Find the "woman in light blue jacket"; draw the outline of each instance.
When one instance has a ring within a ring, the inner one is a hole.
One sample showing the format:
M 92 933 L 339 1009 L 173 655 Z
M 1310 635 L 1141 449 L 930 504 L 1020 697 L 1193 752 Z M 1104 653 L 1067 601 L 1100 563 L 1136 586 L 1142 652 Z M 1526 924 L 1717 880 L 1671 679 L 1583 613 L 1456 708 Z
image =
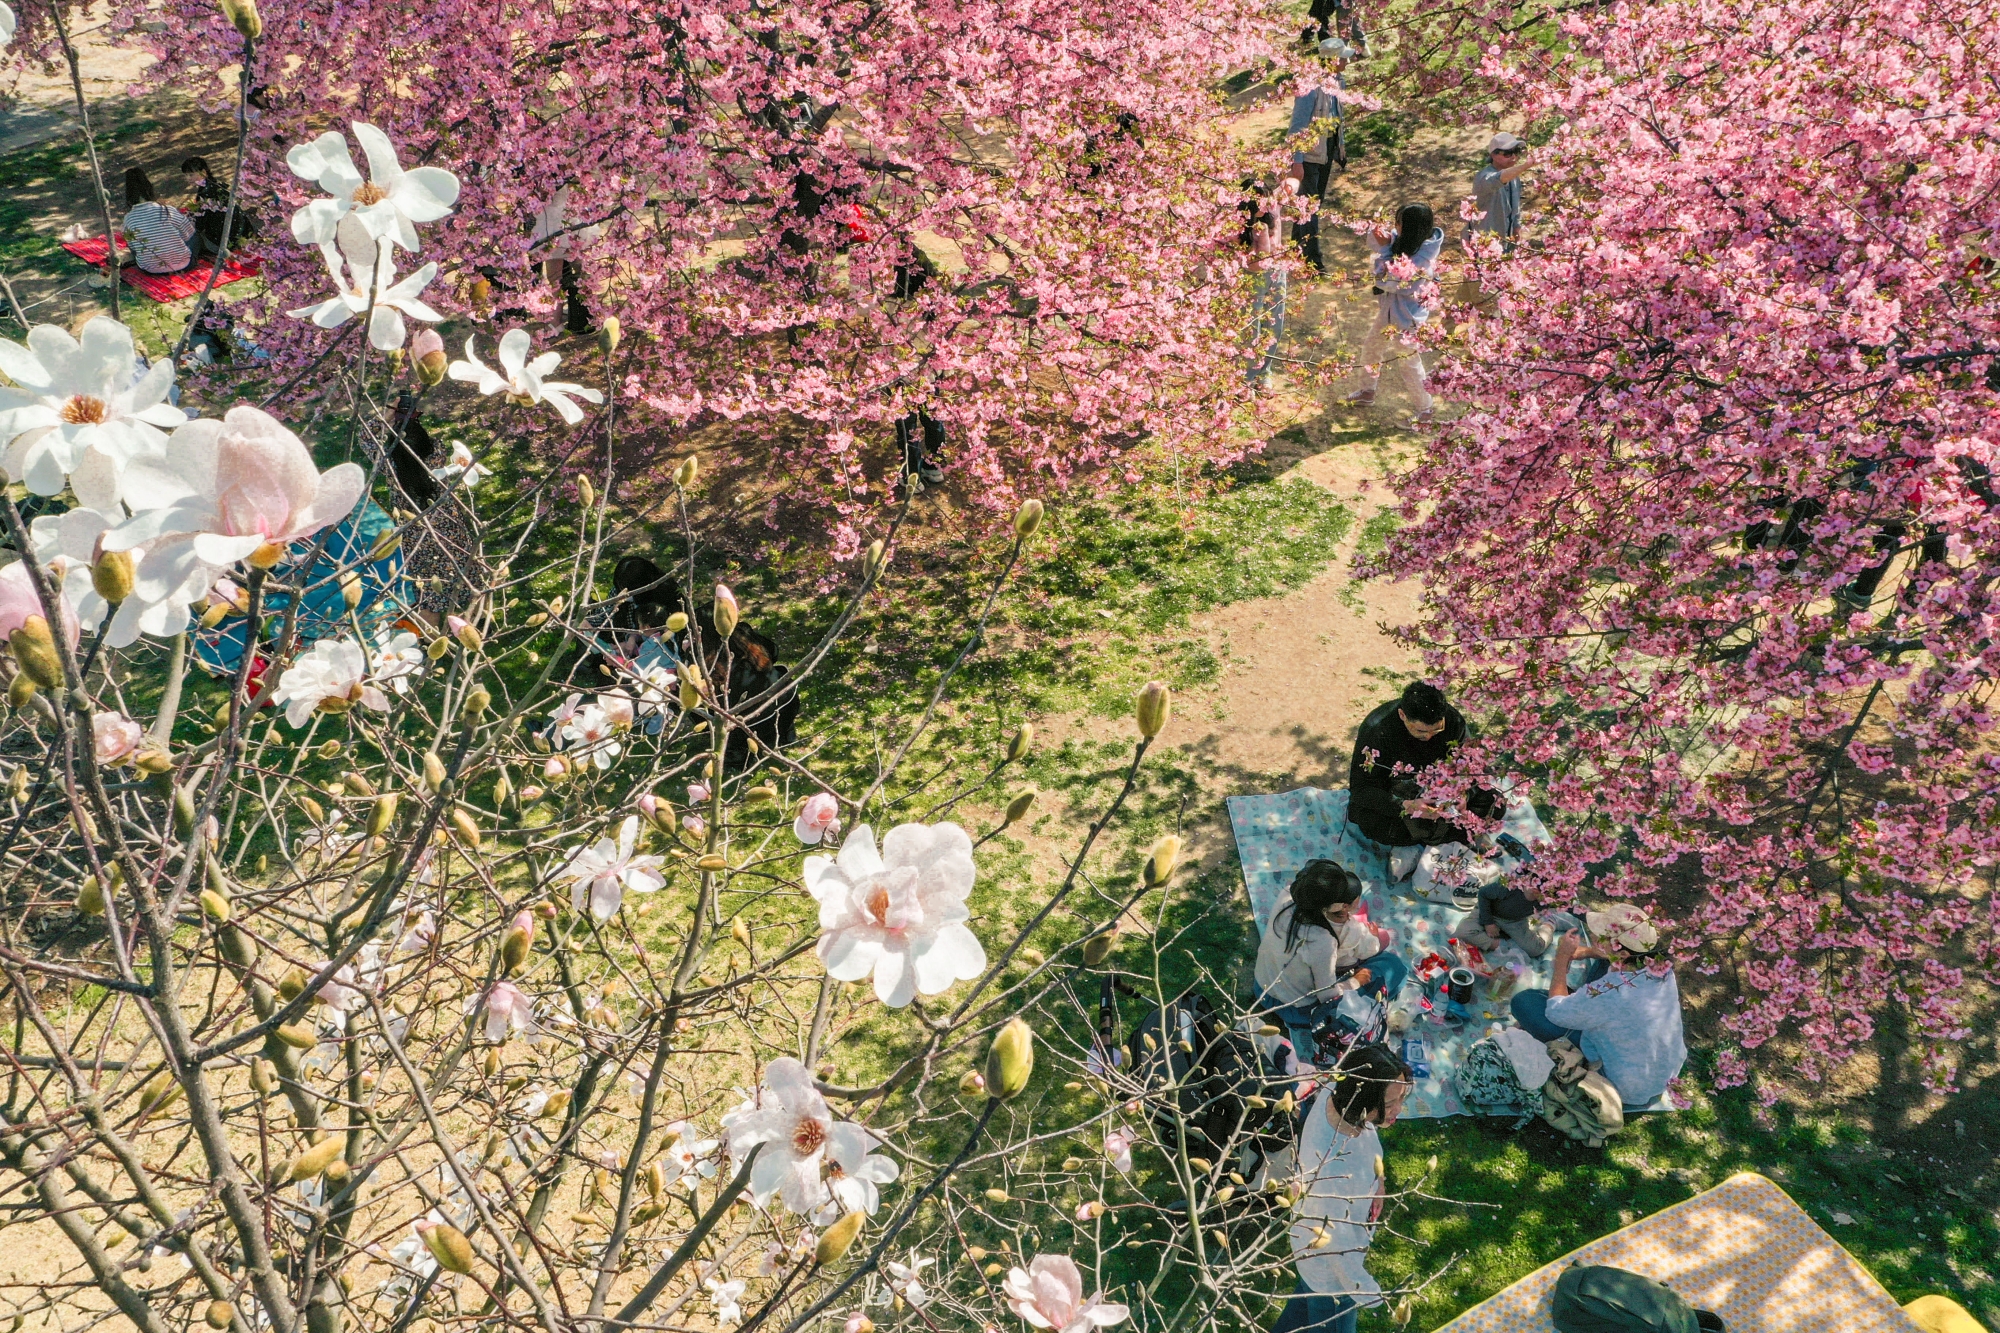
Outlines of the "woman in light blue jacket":
M 1362 407 L 1375 402 L 1382 363 L 1391 359 L 1397 364 L 1417 408 L 1415 424 L 1428 425 L 1434 418 L 1435 404 L 1426 387 L 1426 372 L 1419 347 L 1406 336 L 1429 319 L 1431 313 L 1426 301 L 1435 282 L 1435 267 L 1446 239 L 1428 204 L 1410 203 L 1399 209 L 1395 230 L 1378 224 L 1373 233 L 1378 250 L 1374 263 L 1378 307 L 1374 325 L 1363 347 L 1362 387 L 1345 401 Z

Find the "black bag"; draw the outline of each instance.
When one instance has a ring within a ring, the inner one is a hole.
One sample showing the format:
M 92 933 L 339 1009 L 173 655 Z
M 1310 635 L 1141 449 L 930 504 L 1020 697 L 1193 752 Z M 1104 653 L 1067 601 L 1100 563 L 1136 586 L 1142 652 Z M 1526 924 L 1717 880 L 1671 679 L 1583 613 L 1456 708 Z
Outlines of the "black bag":
M 1289 1085 L 1268 1071 L 1253 1037 L 1224 1023 L 1202 991 L 1193 987 L 1161 1009 L 1152 1010 L 1135 1028 L 1127 1047 L 1135 1076 L 1147 1087 L 1165 1086 L 1171 1076 L 1179 1111 L 1188 1127 L 1190 1153 L 1214 1160 L 1248 1146 L 1261 1155 L 1291 1140 L 1293 1127 L 1275 1104 Z M 1175 1132 L 1170 1108 L 1162 1105 L 1153 1111 L 1155 1126 L 1167 1143 Z
M 1725 1322 L 1712 1312 L 1698 1311 L 1664 1285 L 1627 1270 L 1601 1265 L 1575 1265 L 1561 1273 L 1554 1290 L 1551 1318 L 1556 1333 L 1725 1333 Z

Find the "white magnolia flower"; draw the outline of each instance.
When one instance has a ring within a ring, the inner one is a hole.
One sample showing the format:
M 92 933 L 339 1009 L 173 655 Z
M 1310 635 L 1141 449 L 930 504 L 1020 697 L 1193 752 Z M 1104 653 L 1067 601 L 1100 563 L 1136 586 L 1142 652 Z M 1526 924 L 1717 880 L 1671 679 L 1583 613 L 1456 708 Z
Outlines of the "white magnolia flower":
M 347 829 L 345 812 L 337 809 L 330 813 L 327 821 L 308 830 L 298 840 L 298 851 L 301 856 L 317 851 L 328 862 L 338 861 L 365 840 L 365 833 Z
M 475 487 L 486 477 L 492 475 L 491 470 L 478 464 L 468 447 L 461 441 L 452 441 L 450 447 L 449 460 L 446 465 L 432 471 L 433 477 L 444 482 L 455 480 L 468 489 Z
M 693 1126 L 687 1122 L 675 1122 L 666 1128 L 672 1139 L 665 1151 L 664 1169 L 673 1176 L 681 1188 L 691 1189 L 717 1174 L 716 1150 L 721 1146 L 716 1139 L 699 1139 Z
M 804 1066 L 794 1058 L 781 1057 L 767 1067 L 764 1084 L 753 1097 L 722 1118 L 731 1158 L 740 1161 L 754 1145 L 763 1144 L 752 1169 L 750 1188 L 755 1202 L 761 1207 L 775 1195 L 793 1212 L 810 1213 L 825 1207 L 835 1195 L 821 1176 L 830 1149 L 839 1162 L 852 1164 L 843 1174 L 864 1175 L 871 1181 L 864 1197 L 874 1195 L 873 1182 L 895 1179 L 894 1164 L 867 1154 L 879 1141 L 857 1124 L 835 1121 Z
M 283 673 L 272 699 L 285 709 L 286 721 L 295 727 L 304 726 L 314 712 L 345 713 L 357 702 L 379 711 L 388 708 L 387 696 L 370 678 L 370 658 L 357 641 L 319 639 Z
M 616 842 L 606 836 L 590 846 L 575 847 L 559 876 L 572 882 L 572 905 L 580 912 L 587 906 L 595 919 L 605 921 L 618 911 L 624 892 L 652 893 L 663 887 L 666 880 L 659 870 L 664 858 L 657 855 L 635 854 L 638 816 L 628 816 L 622 823 Z
M 623 665 L 620 672 L 627 678 L 627 692 L 632 696 L 636 710 L 641 716 L 664 712 L 672 701 L 677 700 L 677 672 L 672 668 L 657 663 L 646 667 Z
M 704 1286 L 711 1294 L 710 1298 L 718 1325 L 731 1327 L 741 1323 L 743 1318 L 739 1302 L 747 1287 L 747 1281 L 740 1279 L 725 1281 L 710 1278 L 705 1280 Z
M 920 1308 L 928 1302 L 929 1297 L 920 1280 L 921 1269 L 934 1264 L 935 1260 L 921 1255 L 914 1249 L 910 1252 L 908 1264 L 890 1260 L 883 1264 L 889 1275 L 889 1289 L 895 1296 L 899 1296 L 913 1308 Z
M 376 684 L 385 686 L 399 694 L 405 693 L 422 670 L 426 659 L 415 632 L 400 631 L 379 642 L 374 651 L 370 667 L 370 676 Z
M 504 1041 L 510 1033 L 532 1036 L 535 1032 L 532 1001 L 513 983 L 505 980 L 496 983 L 486 992 L 474 996 L 468 1003 L 466 1013 L 473 1013 L 483 1008 L 485 1012 L 485 1037 L 490 1042 Z
M 1036 1255 L 1027 1269 L 1012 1268 L 1002 1286 L 1010 1308 L 1033 1328 L 1054 1330 L 1058 1333 L 1088 1333 L 1092 1329 L 1116 1325 L 1126 1320 L 1130 1312 L 1125 1305 L 1105 1302 L 1100 1292 L 1084 1299 L 1082 1273 L 1069 1256 Z
M 864 1128 L 851 1123 L 835 1124 L 828 1142 L 828 1188 L 831 1198 L 818 1218 L 823 1224 L 832 1222 L 845 1213 L 857 1211 L 873 1216 L 881 1206 L 878 1186 L 896 1181 L 900 1173 L 898 1165 L 887 1156 L 871 1155 L 872 1149 L 882 1146 L 882 1141 Z
M 296 175 L 316 183 L 333 198 L 313 200 L 295 213 L 291 221 L 292 234 L 300 243 L 322 245 L 334 239 L 339 224 L 351 215 L 375 238 L 389 240 L 412 252 L 420 248 L 414 224 L 447 217 L 460 194 L 460 182 L 452 173 L 432 166 L 403 171 L 388 136 L 372 125 L 356 121 L 350 125 L 368 161 L 370 180 L 362 180 L 343 135 L 329 130 L 311 142 L 291 148 L 286 161 Z
M 238 404 L 220 420 L 197 420 L 175 431 L 163 461 L 144 460 L 128 467 L 125 482 L 133 494 L 145 496 L 149 507 L 104 535 L 104 550 L 143 550 L 132 597 L 140 602 L 143 626 L 166 622 L 165 634 L 185 628 L 187 605 L 202 594 L 225 569 L 242 559 L 267 567 L 281 559 L 287 546 L 344 519 L 366 493 L 366 473 L 355 463 L 343 463 L 321 474 L 299 437 L 260 409 Z
M 146 370 L 137 362 L 132 334 L 126 326 L 101 315 L 85 324 L 81 343 L 56 325 L 37 325 L 28 332 L 25 346 L 0 339 L 0 368 L 15 387 L 0 387 L 0 443 L 7 475 L 38 495 L 53 495 L 70 486 L 83 506 L 115 513 L 121 498 L 124 467 L 138 458 L 161 456 L 167 440 L 163 432 L 184 425 L 188 415 L 166 401 L 175 375 L 172 360 L 164 357 Z
M 1116 1170 L 1123 1174 L 1129 1174 L 1133 1168 L 1132 1146 L 1134 1138 L 1123 1129 L 1114 1129 L 1107 1132 L 1104 1139 L 1104 1154 Z
M 959 825 L 901 825 L 888 833 L 878 854 L 871 828 L 862 824 L 847 837 L 837 857 L 807 857 L 804 868 L 806 887 L 820 905 L 821 938 L 817 950 L 830 976 L 843 981 L 859 981 L 872 973 L 878 998 L 889 1007 L 906 1007 L 916 994 L 935 995 L 958 981 L 977 978 L 987 965 L 983 947 L 964 922 L 970 918 L 966 901 L 975 879 L 971 839 Z
M 82 507 L 35 519 L 30 528 L 36 554 L 52 572 L 60 573 L 62 589 L 76 610 L 80 626 L 95 630 L 111 609 L 95 588 L 91 572 L 100 538 L 122 519 L 122 513 L 116 515 Z M 150 604 L 140 598 L 128 597 L 113 616 L 105 641 L 111 647 L 127 647 L 143 633 L 169 634 L 174 609 L 168 601 Z M 199 588 L 190 588 L 180 607 L 180 620 L 173 628 L 186 621 L 185 603 L 201 593 Z
M 434 914 L 427 909 L 412 917 L 405 916 L 405 927 L 395 946 L 397 953 L 418 953 L 427 950 L 436 937 L 437 925 Z
M 819 1236 L 811 1227 L 801 1229 L 789 1245 L 777 1240 L 767 1242 L 765 1252 L 759 1263 L 758 1276 L 772 1276 L 811 1257 L 815 1252 Z
M 419 1221 L 412 1221 L 410 1234 L 389 1250 L 388 1261 L 395 1272 L 382 1286 L 381 1293 L 393 1299 L 398 1299 L 406 1295 L 437 1270 L 438 1264 L 418 1230 Z M 444 1221 L 443 1215 L 433 1208 L 423 1221 L 436 1226 Z
M 351 218 L 340 222 L 337 240 L 320 247 L 337 294 L 319 304 L 287 311 L 289 317 L 307 319 L 323 329 L 338 328 L 354 317 L 368 315 L 370 344 L 380 350 L 400 350 L 409 336 L 404 316 L 428 322 L 440 322 L 444 316 L 418 298 L 439 271 L 436 262 L 429 263 L 399 281 L 395 276 L 392 247 L 380 244 Z
M 452 379 L 475 384 L 483 396 L 505 391 L 510 400 L 528 406 L 547 402 L 567 424 L 576 424 L 584 414 L 569 398 L 576 397 L 594 404 L 603 402 L 602 394 L 595 389 L 571 383 L 548 381 L 544 378 L 562 359 L 556 352 L 546 352 L 529 362 L 530 336 L 525 329 L 514 329 L 503 335 L 498 344 L 499 373 L 478 360 L 474 339 L 469 337 L 465 348 L 466 360 L 451 363 L 447 371 Z
M 364 998 L 354 966 L 350 964 L 337 969 L 331 978 L 315 992 L 314 999 L 343 1017 L 362 1006 Z
M 622 744 L 617 740 L 618 726 L 613 716 L 597 703 L 590 703 L 574 710 L 563 724 L 560 733 L 564 748 L 577 750 L 599 769 L 608 769 L 622 752 Z

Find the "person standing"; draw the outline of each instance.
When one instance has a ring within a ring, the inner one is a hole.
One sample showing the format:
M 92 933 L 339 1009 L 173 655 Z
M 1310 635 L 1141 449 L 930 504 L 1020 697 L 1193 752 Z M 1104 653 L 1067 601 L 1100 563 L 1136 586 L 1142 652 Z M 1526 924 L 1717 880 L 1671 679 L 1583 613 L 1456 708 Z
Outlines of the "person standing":
M 1426 387 L 1427 374 L 1418 345 L 1408 336 L 1429 320 L 1434 292 L 1434 270 L 1446 239 L 1428 204 L 1408 202 L 1398 212 L 1395 229 L 1377 223 L 1372 235 L 1379 249 L 1374 264 L 1378 305 L 1376 316 L 1362 352 L 1363 386 L 1345 399 L 1350 405 L 1367 406 L 1375 403 L 1382 362 L 1394 359 L 1417 406 L 1413 425 L 1428 425 L 1435 419 L 1435 403 Z
M 1280 251 L 1281 217 L 1269 184 L 1257 181 L 1245 181 L 1245 197 L 1238 207 L 1245 219 L 1239 241 L 1249 253 L 1248 266 L 1253 279 L 1250 344 L 1246 374 L 1252 387 L 1268 393 L 1276 389 L 1278 350 L 1284 336 L 1288 296 L 1288 273 Z
M 178 208 L 156 201 L 153 185 L 142 168 L 132 167 L 125 174 L 124 187 L 128 210 L 122 225 L 126 245 L 132 250 L 137 266 L 145 273 L 163 275 L 182 272 L 192 264 L 196 253 L 190 244 L 196 233 L 195 222 Z
M 1366 1254 L 1383 1207 L 1386 1183 L 1379 1129 L 1394 1123 L 1412 1089 L 1412 1070 L 1386 1046 L 1378 1043 L 1353 1047 L 1344 1055 L 1306 1114 L 1299 1136 L 1297 1178 L 1306 1191 L 1288 1230 L 1299 1282 L 1270 1333 L 1356 1333 L 1359 1308 L 1383 1303 L 1382 1289 L 1365 1267 Z
M 1311 203 L 1314 215 L 1294 228 L 1294 238 L 1316 274 L 1325 271 L 1318 231 L 1321 204 L 1333 165 L 1345 166 L 1346 157 L 1341 129 L 1342 111 L 1338 94 L 1344 90 L 1343 72 L 1346 61 L 1355 54 L 1351 47 L 1337 36 L 1321 41 L 1318 48 L 1322 63 L 1330 70 L 1318 85 L 1295 98 L 1287 131 L 1288 143 L 1310 129 L 1331 123 L 1333 132 L 1317 134 L 1308 144 L 1293 151 L 1290 177 L 1296 184 L 1300 195 Z
M 1511 251 L 1517 243 L 1521 225 L 1521 178 L 1531 169 L 1526 157 L 1527 144 L 1518 136 L 1508 132 L 1494 134 L 1489 144 L 1487 166 L 1475 174 L 1473 181 L 1474 200 L 1484 215 L 1470 224 L 1468 232 L 1489 232 L 1499 237 L 1505 249 Z

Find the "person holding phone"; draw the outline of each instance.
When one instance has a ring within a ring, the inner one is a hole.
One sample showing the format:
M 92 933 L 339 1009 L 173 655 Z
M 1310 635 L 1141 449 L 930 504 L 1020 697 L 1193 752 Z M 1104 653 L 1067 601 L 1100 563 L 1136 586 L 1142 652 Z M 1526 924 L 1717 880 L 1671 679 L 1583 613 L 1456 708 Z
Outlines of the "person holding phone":
M 1374 263 L 1378 301 L 1376 316 L 1362 351 L 1362 387 L 1345 400 L 1353 406 L 1367 406 L 1375 403 L 1382 363 L 1394 359 L 1416 405 L 1415 426 L 1429 425 L 1435 418 L 1435 403 L 1426 388 L 1427 374 L 1419 346 L 1408 336 L 1431 318 L 1430 302 L 1435 299 L 1435 269 L 1446 238 L 1429 205 L 1417 201 L 1400 207 L 1394 229 L 1378 223 L 1371 232 L 1378 250 Z

